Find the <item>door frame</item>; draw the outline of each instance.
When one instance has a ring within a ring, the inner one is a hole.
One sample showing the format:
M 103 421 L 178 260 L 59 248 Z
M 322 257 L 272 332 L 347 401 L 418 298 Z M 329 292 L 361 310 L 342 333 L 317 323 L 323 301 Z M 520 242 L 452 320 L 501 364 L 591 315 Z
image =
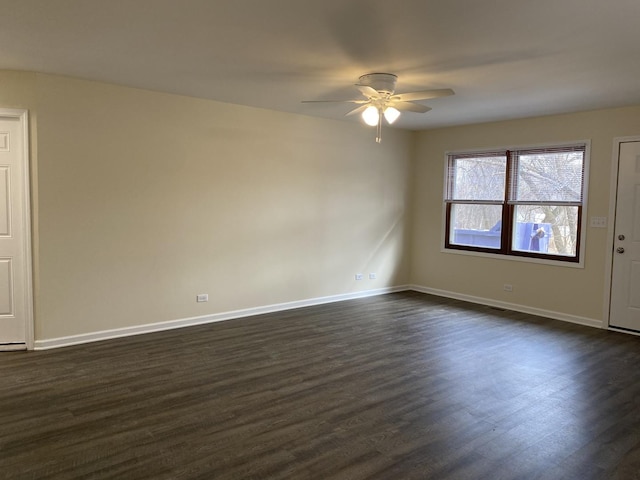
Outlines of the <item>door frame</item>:
M 615 226 L 617 203 L 619 166 L 620 154 L 620 144 L 628 142 L 640 142 L 640 135 L 636 136 L 614 137 L 613 142 L 610 187 L 610 192 L 607 235 L 606 244 L 605 269 L 605 282 L 603 322 L 603 327 L 611 330 L 620 331 L 629 334 L 636 335 L 640 335 L 640 333 L 636 333 L 625 330 L 620 330 L 610 325 L 611 297 L 613 266 L 613 253 L 615 234 Z
M 24 264 L 25 317 L 25 338 L 27 350 L 34 350 L 34 344 L 33 283 L 33 265 L 32 260 L 33 256 L 31 236 L 31 223 L 32 219 L 31 210 L 31 195 L 30 154 L 29 115 L 27 109 L 0 108 L 0 118 L 14 118 L 19 120 L 23 135 L 23 154 L 21 160 L 24 196 L 23 201 L 23 220 L 24 230 L 23 234 Z

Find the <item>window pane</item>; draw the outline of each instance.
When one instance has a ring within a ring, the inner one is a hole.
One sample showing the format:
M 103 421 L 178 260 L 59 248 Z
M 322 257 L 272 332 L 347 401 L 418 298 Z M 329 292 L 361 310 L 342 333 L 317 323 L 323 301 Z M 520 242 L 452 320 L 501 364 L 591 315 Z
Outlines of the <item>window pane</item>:
M 517 205 L 515 209 L 515 225 L 512 238 L 512 250 L 533 252 L 544 254 L 569 256 L 576 257 L 578 214 L 578 207 L 572 206 L 561 206 Z
M 582 186 L 584 155 L 583 151 L 550 152 L 519 154 L 517 168 L 516 188 L 513 194 L 513 199 L 519 201 L 579 202 L 582 200 Z
M 453 176 L 451 186 L 452 190 L 447 198 L 457 200 L 486 200 L 503 201 L 505 196 L 506 156 L 485 156 L 487 157 L 467 158 L 453 158 Z
M 450 244 L 500 249 L 501 245 L 501 227 L 502 205 L 495 205 L 459 204 L 451 204 L 451 217 Z

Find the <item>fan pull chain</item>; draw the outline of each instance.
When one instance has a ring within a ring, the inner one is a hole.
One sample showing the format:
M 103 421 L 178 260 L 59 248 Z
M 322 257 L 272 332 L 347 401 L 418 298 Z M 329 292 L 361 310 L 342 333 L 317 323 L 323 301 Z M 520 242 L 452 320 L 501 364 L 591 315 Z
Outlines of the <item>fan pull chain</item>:
M 379 115 L 379 119 L 377 125 L 376 139 L 376 143 L 381 143 L 382 126 L 383 120 L 383 112 L 381 108 L 378 109 Z

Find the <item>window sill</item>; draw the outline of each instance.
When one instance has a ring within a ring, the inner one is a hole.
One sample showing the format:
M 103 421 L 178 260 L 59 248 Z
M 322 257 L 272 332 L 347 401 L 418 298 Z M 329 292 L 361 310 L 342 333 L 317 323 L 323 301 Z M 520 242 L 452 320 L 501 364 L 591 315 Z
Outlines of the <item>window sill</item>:
M 448 249 L 442 246 L 439 252 L 447 254 L 462 255 L 480 257 L 497 260 L 502 260 L 549 265 L 559 267 L 577 268 L 584 269 L 584 255 L 582 255 L 582 259 L 578 262 L 570 262 L 555 260 L 529 257 L 512 255 L 507 255 L 495 253 L 488 253 L 476 251 L 453 249 Z

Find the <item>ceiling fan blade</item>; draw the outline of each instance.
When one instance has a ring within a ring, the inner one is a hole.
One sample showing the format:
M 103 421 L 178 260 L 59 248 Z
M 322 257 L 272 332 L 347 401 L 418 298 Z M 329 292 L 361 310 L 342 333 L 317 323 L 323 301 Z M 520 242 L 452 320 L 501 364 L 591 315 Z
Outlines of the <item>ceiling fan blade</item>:
M 422 100 L 442 97 L 447 96 L 453 95 L 456 93 L 451 89 L 435 89 L 433 90 L 429 90 L 414 92 L 405 93 L 392 96 L 392 100 L 403 101 L 409 101 Z
M 349 116 L 361 113 L 362 112 L 367 108 L 370 106 L 367 104 L 364 105 L 362 105 L 346 113 L 345 116 Z
M 361 104 L 368 103 L 368 100 L 312 100 L 310 101 L 301 101 L 301 103 L 348 103 Z
M 371 87 L 366 85 L 360 85 L 356 84 L 355 86 L 362 94 L 368 98 L 372 97 L 376 98 L 380 96 L 380 94 L 378 91 Z
M 425 113 L 431 110 L 431 108 L 427 106 L 411 102 L 398 102 L 396 103 L 392 103 L 391 105 L 400 111 L 408 111 L 418 113 Z

